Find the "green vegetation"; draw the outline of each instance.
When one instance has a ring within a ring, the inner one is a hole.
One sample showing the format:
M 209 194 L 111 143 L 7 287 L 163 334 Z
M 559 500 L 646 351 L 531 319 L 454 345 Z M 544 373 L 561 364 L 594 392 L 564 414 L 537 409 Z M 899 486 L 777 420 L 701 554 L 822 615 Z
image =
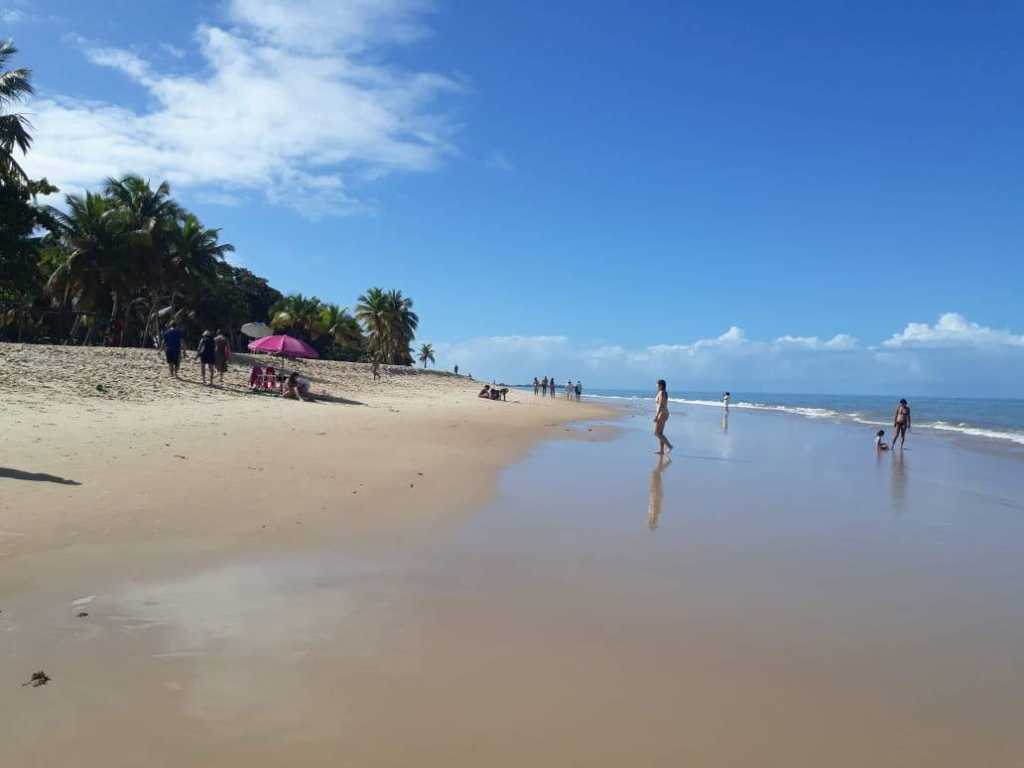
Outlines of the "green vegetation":
M 360 296 L 353 316 L 346 307 L 297 293 L 284 296 L 261 277 L 225 261 L 235 247 L 220 240 L 220 230 L 209 228 L 172 198 L 166 181 L 155 188 L 136 174 L 109 180 L 100 191 L 66 196 L 60 210 L 40 203 L 39 198 L 59 192 L 46 179 L 30 180 L 14 155 L 29 152 L 32 141 L 28 119 L 14 110 L 32 93 L 31 74 L 27 69 L 5 69 L 17 50 L 10 42 L 0 42 L 0 341 L 13 341 L 124 346 L 154 346 L 168 324 L 175 321 L 192 342 L 206 329 L 223 329 L 237 349 L 246 342 L 238 330 L 245 322 L 267 321 L 275 331 L 304 339 L 330 360 L 368 360 L 408 366 L 414 362 L 411 349 L 418 323 L 412 300 L 397 290 L 370 289 Z M 433 349 L 424 344 L 420 360 L 433 362 Z

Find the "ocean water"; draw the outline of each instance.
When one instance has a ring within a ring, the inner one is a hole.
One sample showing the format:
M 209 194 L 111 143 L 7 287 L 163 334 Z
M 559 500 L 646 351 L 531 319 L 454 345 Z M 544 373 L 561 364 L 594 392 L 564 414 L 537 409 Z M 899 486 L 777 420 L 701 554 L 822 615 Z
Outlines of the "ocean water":
M 912 412 L 912 428 L 993 440 L 1024 446 L 1024 399 L 908 397 Z M 734 410 L 752 410 L 788 413 L 812 419 L 845 420 L 884 429 L 891 436 L 894 411 L 899 397 L 867 395 L 838 395 L 782 394 L 732 392 L 730 408 Z M 585 396 L 651 405 L 655 391 L 619 389 L 586 389 Z M 670 390 L 670 401 L 691 405 L 721 408 L 721 392 Z

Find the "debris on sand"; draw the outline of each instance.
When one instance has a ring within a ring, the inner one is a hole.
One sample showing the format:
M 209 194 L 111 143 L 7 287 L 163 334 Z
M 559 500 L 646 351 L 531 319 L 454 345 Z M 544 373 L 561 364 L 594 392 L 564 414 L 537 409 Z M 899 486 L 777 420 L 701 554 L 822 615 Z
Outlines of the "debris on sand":
M 80 618 L 84 618 L 89 616 L 89 613 L 84 611 L 80 611 L 82 612 L 77 613 L 77 617 Z
M 51 679 L 44 670 L 40 670 L 33 673 L 28 681 L 22 684 L 22 687 L 30 686 L 33 687 L 39 687 L 47 684 Z

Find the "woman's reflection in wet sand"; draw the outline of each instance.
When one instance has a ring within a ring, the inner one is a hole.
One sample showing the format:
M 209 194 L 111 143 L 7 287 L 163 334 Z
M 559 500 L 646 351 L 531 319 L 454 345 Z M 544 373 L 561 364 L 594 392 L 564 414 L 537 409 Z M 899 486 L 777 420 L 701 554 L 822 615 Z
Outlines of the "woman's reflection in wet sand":
M 897 513 L 901 513 L 904 511 L 906 496 L 906 485 L 907 479 L 905 458 L 902 451 L 896 451 L 891 451 L 892 467 L 892 472 L 890 489 L 893 506 Z
M 663 496 L 663 490 L 662 473 L 671 463 L 671 459 L 663 455 L 659 455 L 657 463 L 651 474 L 650 483 L 648 518 L 648 524 L 650 531 L 657 528 L 662 508 Z
M 725 409 L 723 409 L 721 421 L 721 428 L 723 433 L 727 433 L 728 431 L 729 411 L 727 406 Z

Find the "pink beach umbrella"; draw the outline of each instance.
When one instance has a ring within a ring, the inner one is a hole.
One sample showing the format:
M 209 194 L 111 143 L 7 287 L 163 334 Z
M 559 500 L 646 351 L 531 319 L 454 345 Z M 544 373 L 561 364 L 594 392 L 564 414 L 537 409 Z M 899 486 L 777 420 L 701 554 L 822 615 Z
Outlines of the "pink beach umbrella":
M 318 352 L 308 344 L 299 339 L 286 335 L 275 335 L 263 337 L 248 344 L 249 351 L 268 353 L 289 357 L 314 358 L 320 357 Z

